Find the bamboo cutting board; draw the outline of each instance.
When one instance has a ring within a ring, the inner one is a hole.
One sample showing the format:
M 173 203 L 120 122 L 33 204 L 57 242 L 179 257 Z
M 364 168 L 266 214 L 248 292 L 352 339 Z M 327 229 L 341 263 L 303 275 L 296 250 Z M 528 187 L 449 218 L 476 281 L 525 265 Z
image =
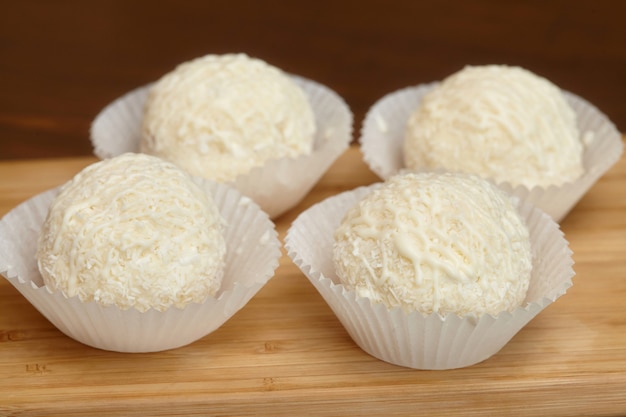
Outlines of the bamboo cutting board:
M 594 187 L 561 224 L 574 254 L 576 276 L 569 292 L 545 310 L 496 355 L 482 363 L 463 369 L 444 371 L 418 371 L 390 365 L 367 355 L 355 345 L 316 290 L 283 252 L 275 277 L 239 312 L 217 331 L 186 347 L 159 353 L 125 354 L 102 351 L 81 344 L 63 335 L 36 311 L 4 278 L 0 283 L 0 415 L 54 415 L 77 416 L 97 415 L 154 416 L 187 415 L 293 416 L 302 415 L 525 415 L 626 415 L 626 185 L 626 158 L 622 158 Z M 0 216 L 31 196 L 66 181 L 95 158 L 87 157 L 51 160 L 32 160 L 0 163 Z M 302 204 L 276 221 L 281 239 L 298 213 L 318 201 L 342 191 L 378 181 L 362 162 L 360 151 L 353 146 L 332 167 Z

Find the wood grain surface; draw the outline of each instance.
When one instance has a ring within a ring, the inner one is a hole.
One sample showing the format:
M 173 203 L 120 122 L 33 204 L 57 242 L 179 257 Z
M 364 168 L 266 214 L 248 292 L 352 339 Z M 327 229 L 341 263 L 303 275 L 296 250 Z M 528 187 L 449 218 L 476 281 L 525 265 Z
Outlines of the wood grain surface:
M 175 350 L 146 354 L 125 354 L 102 351 L 81 344 L 63 335 L 35 310 L 4 278 L 0 283 L 0 416 L 62 415 L 67 416 L 110 415 L 140 416 L 205 415 L 251 416 L 344 415 L 445 415 L 449 416 L 498 415 L 601 416 L 626 414 L 626 199 L 626 158 L 622 158 L 592 189 L 561 224 L 574 252 L 576 276 L 569 292 L 539 315 L 496 355 L 482 363 L 463 369 L 444 371 L 418 371 L 390 365 L 367 355 L 355 345 L 318 293 L 284 253 L 274 278 L 239 312 L 217 331 L 190 345 Z M 0 215 L 34 194 L 64 182 L 95 159 L 91 157 L 0 162 Z M 358 149 L 352 146 L 329 170 L 305 201 L 276 221 L 281 238 L 298 213 L 316 202 L 344 190 L 378 180 L 363 163 Z

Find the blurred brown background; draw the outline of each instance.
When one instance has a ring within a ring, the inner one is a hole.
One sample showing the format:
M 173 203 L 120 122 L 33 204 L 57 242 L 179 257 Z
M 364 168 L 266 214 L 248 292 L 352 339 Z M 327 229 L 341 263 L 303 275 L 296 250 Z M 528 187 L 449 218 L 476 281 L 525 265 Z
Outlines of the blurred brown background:
M 355 139 L 366 111 L 382 95 L 405 86 L 441 79 L 468 64 L 499 63 L 524 66 L 562 87 L 589 100 L 606 113 L 623 133 L 626 129 L 624 94 L 626 83 L 626 1 L 616 0 L 569 1 L 445 0 L 316 1 L 170 0 L 14 1 L 0 0 L 0 159 L 90 155 L 89 128 L 92 119 L 108 103 L 129 90 L 152 81 L 181 62 L 209 53 L 246 52 L 281 68 L 325 84 L 343 96 L 355 114 Z

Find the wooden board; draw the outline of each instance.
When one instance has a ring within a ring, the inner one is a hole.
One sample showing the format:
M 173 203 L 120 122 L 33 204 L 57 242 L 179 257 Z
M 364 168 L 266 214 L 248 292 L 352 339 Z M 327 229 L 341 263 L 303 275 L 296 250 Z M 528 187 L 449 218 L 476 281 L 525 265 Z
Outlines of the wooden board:
M 497 355 L 475 366 L 451 371 L 418 371 L 390 365 L 367 355 L 355 345 L 318 293 L 284 253 L 275 276 L 248 305 L 217 331 L 186 347 L 153 354 L 124 354 L 107 352 L 87 347 L 63 335 L 36 311 L 4 278 L 0 283 L 0 415 L 150 415 L 157 416 L 180 415 L 390 415 L 394 414 L 433 415 L 626 415 L 626 161 L 625 157 L 593 187 L 561 225 L 574 253 L 576 275 L 573 287 L 512 339 Z M 64 182 L 96 159 L 92 157 L 50 160 L 32 160 L 0 163 L 0 216 L 30 196 Z M 354 147 L 344 153 L 302 204 L 276 221 L 281 238 L 299 212 L 327 196 L 378 180 L 363 164 L 359 150 Z

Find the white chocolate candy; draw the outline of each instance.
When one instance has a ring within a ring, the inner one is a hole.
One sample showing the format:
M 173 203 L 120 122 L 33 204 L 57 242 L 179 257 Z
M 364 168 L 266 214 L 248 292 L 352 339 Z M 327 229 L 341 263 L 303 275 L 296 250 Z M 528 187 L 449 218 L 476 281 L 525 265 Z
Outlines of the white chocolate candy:
M 141 151 L 158 156 L 175 163 L 193 175 L 219 181 L 230 181 L 271 159 L 311 154 L 315 130 L 315 118 L 306 94 L 292 79 L 280 70 L 260 60 L 241 54 L 209 55 L 181 64 L 173 71 L 165 75 L 152 87 L 146 105 L 142 130 Z
M 513 186 L 522 185 L 527 187 L 557 185 L 577 179 L 583 172 L 582 158 L 583 146 L 577 126 L 575 113 L 557 87 L 547 80 L 519 67 L 490 65 L 473 67 L 469 66 L 447 78 L 426 95 L 407 123 L 403 152 L 405 165 L 410 169 L 436 168 L 473 173 L 499 182 L 510 182 Z
M 195 184 L 189 175 L 173 164 L 149 155 L 128 153 L 87 166 L 63 187 L 50 208 L 39 238 L 37 256 L 39 269 L 47 286 L 53 290 L 62 290 L 67 297 L 77 296 L 85 302 L 94 300 L 103 305 L 115 305 L 122 309 L 133 308 L 143 311 L 153 308 L 162 311 L 172 306 L 182 308 L 192 302 L 201 302 L 208 296 L 214 295 L 220 287 L 224 268 L 225 242 L 222 234 L 223 220 L 211 197 Z
M 467 315 L 497 314 L 503 311 L 512 311 L 523 302 L 528 288 L 532 263 L 528 230 L 508 196 L 489 182 L 474 175 L 455 173 L 425 173 L 402 173 L 393 177 L 365 197 L 354 207 L 348 211 L 334 234 L 333 258 L 339 279 L 347 288 L 355 290 L 358 295 L 392 307 L 429 314 L 433 313 Z

